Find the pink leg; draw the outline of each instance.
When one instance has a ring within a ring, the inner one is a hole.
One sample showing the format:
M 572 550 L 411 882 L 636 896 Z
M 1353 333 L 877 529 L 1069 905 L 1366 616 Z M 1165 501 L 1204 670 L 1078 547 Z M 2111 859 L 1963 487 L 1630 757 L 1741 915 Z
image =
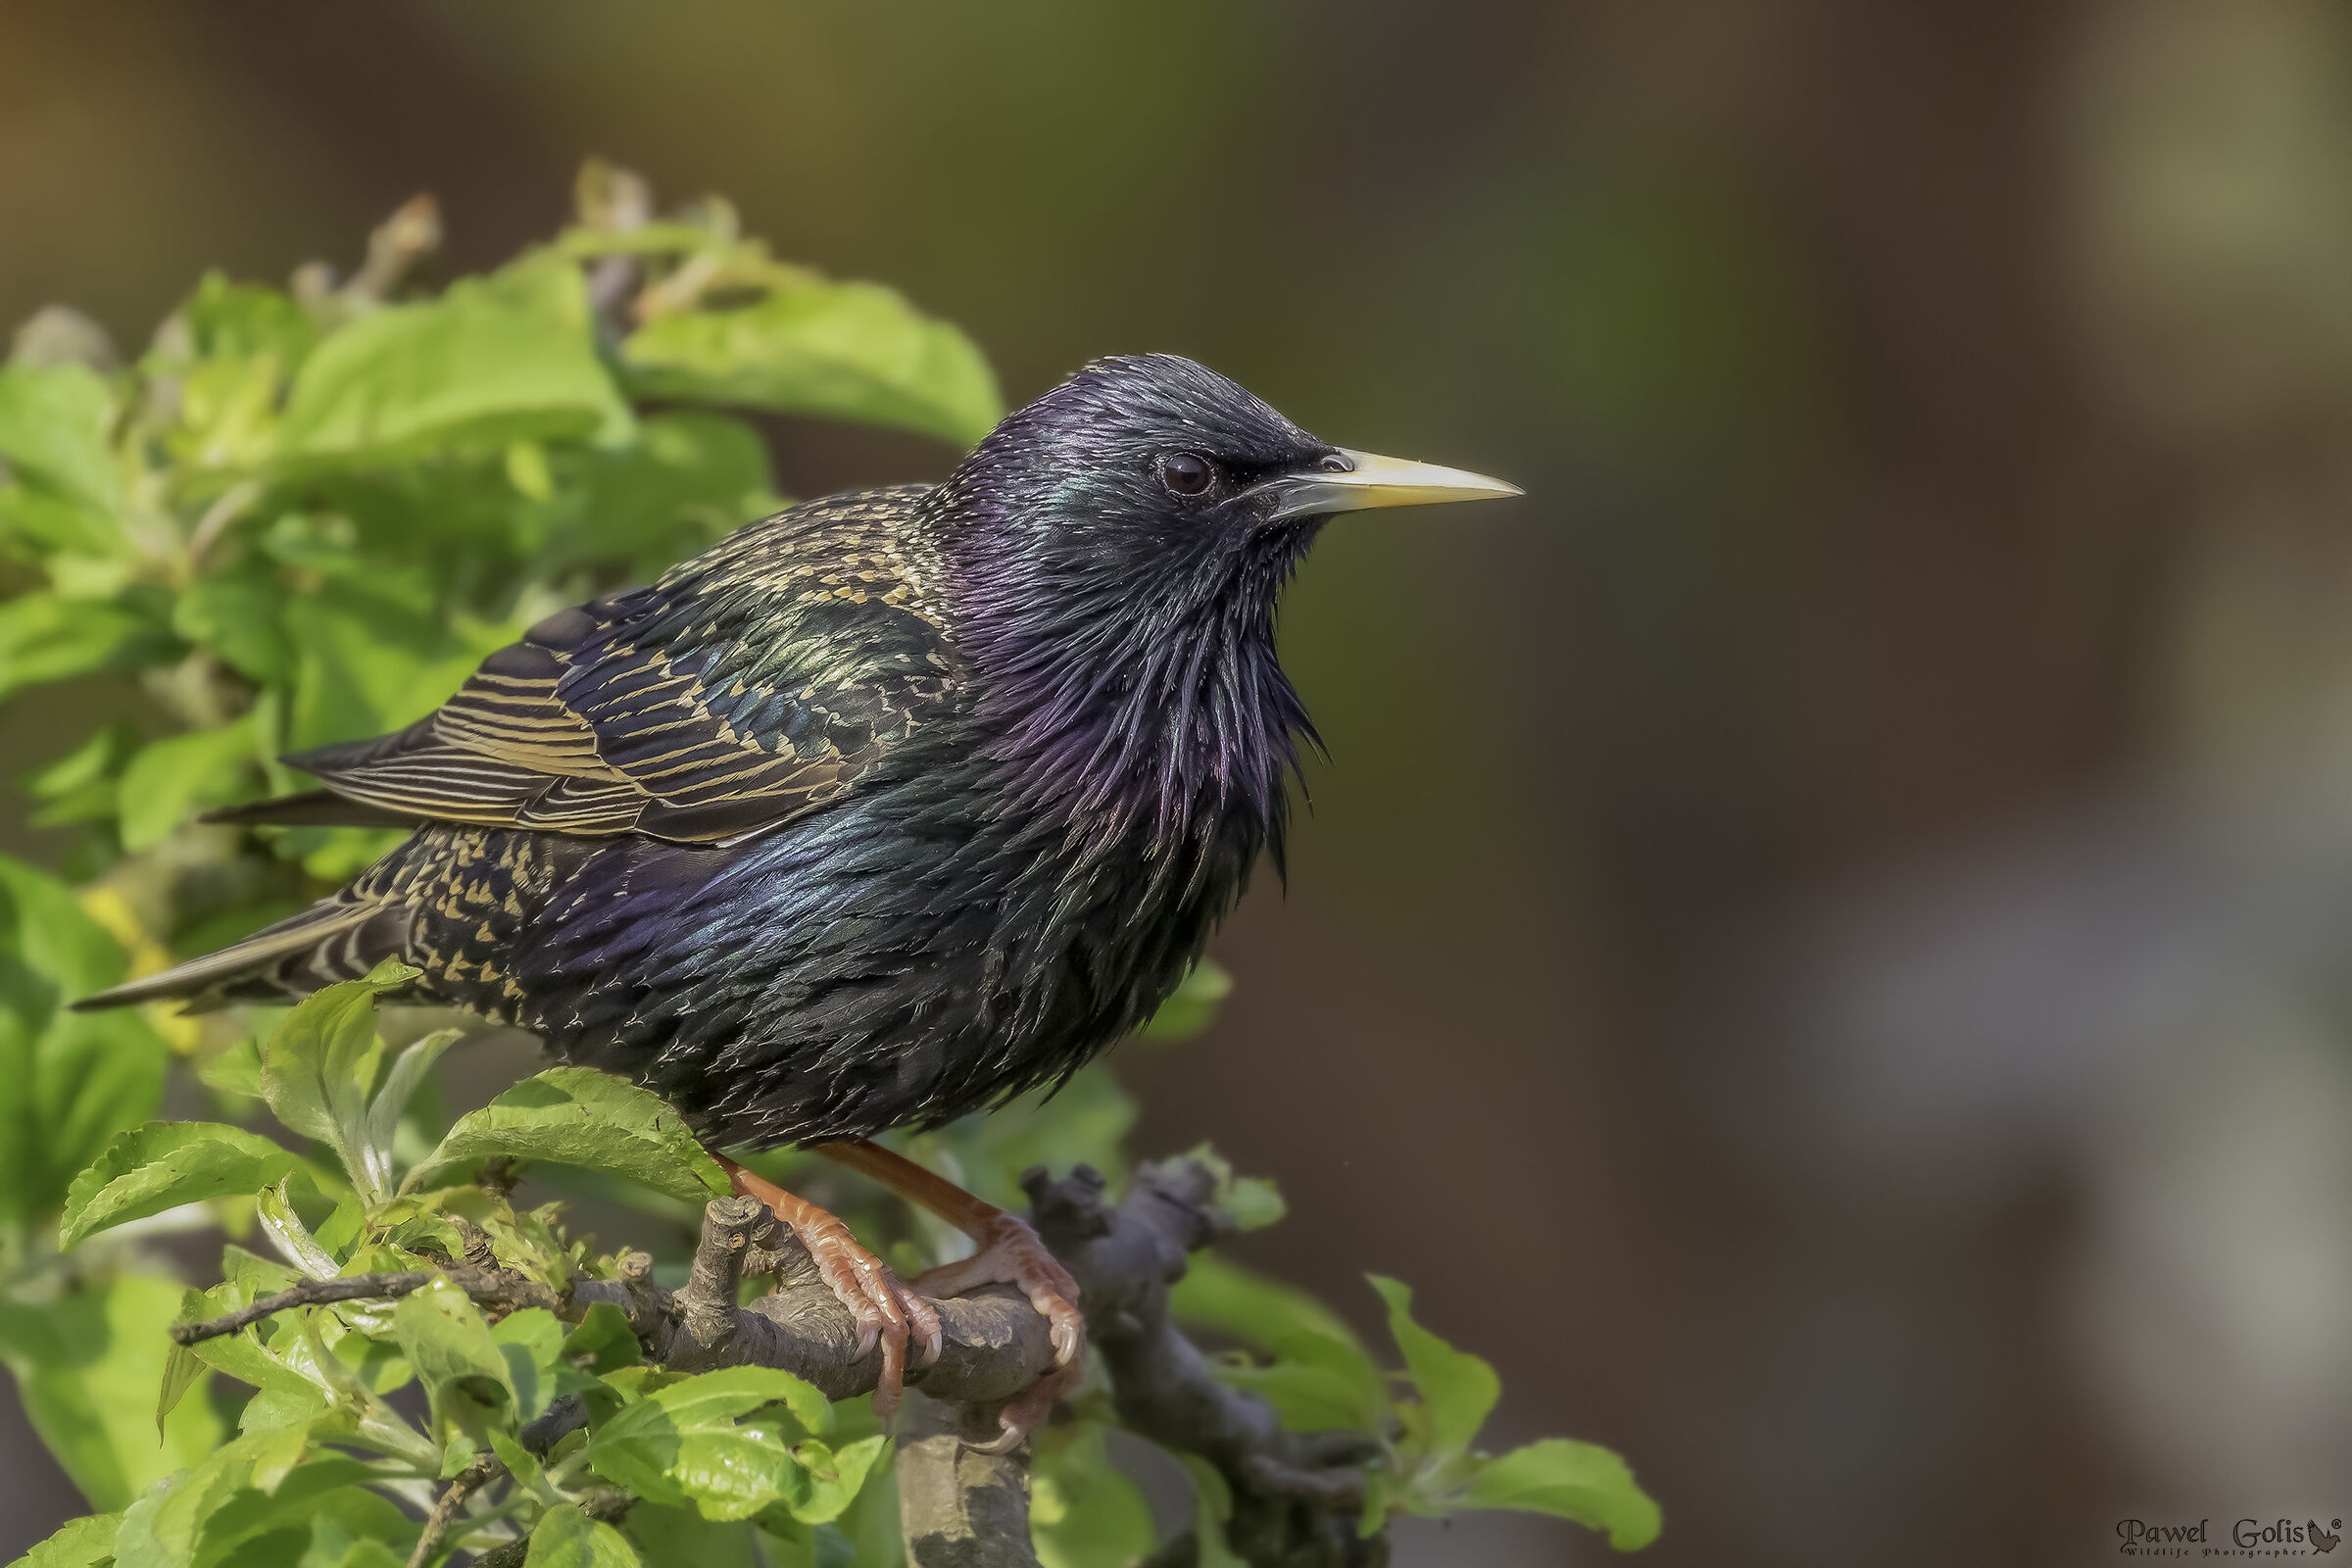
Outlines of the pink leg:
M 962 1231 L 981 1249 L 974 1256 L 928 1271 L 910 1284 L 912 1288 L 929 1297 L 954 1296 L 994 1282 L 1014 1285 L 1049 1323 L 1057 1366 L 1006 1405 L 1000 1415 L 1001 1436 L 988 1449 L 1002 1452 L 1018 1445 L 1050 1413 L 1054 1402 L 1077 1386 L 1084 1374 L 1085 1322 L 1073 1304 L 1080 1289 L 1023 1218 L 983 1201 L 910 1160 L 863 1138 L 809 1145 L 812 1151 L 871 1178 Z
M 858 1243 L 846 1225 L 833 1214 L 760 1177 L 723 1155 L 717 1156 L 737 1193 L 758 1198 L 808 1249 L 821 1279 L 852 1313 L 860 1328 L 859 1354 L 880 1343 L 884 1361 L 873 1398 L 877 1413 L 887 1419 L 900 1403 L 910 1338 L 922 1349 L 922 1365 L 937 1359 L 943 1335 L 935 1313 L 921 1295 L 902 1284 L 880 1259 Z

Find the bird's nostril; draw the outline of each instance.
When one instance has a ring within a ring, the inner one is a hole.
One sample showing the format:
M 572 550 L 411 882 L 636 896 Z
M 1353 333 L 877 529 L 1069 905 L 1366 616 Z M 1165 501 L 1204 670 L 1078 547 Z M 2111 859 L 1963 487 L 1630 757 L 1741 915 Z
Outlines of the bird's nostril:
M 1326 455 L 1318 461 L 1317 466 L 1320 471 L 1336 473 L 1352 472 L 1355 466 L 1352 461 L 1343 454 L 1334 452 Z

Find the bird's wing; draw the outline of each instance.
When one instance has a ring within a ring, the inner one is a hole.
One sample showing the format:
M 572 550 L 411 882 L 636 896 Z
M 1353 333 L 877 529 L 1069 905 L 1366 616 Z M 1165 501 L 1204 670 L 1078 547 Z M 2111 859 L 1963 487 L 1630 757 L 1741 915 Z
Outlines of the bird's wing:
M 758 831 L 842 796 L 865 770 L 951 701 L 956 673 L 923 578 L 904 547 L 900 527 L 920 491 L 897 490 L 814 502 L 745 529 L 648 587 L 556 613 L 496 654 L 441 709 L 399 734 L 288 758 L 345 801 L 402 816 L 593 835 L 636 832 L 679 842 L 716 842 Z

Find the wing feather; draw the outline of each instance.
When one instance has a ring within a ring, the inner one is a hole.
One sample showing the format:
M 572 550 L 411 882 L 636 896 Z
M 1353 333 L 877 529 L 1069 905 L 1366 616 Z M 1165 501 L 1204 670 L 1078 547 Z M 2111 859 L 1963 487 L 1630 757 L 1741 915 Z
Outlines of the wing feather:
M 349 802 L 416 817 L 590 835 L 639 832 L 679 842 L 718 842 L 760 830 L 835 799 L 956 692 L 954 660 L 901 533 L 921 491 L 905 489 L 815 502 L 746 528 L 652 586 L 559 612 L 490 658 L 435 713 L 396 734 L 287 758 Z M 267 820 L 267 807 L 246 809 L 246 820 Z

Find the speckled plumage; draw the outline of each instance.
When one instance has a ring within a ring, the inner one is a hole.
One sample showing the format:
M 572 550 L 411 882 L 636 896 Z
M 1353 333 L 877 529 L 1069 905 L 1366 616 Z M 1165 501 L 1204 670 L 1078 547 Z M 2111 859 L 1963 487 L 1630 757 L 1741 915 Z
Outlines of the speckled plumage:
M 1265 851 L 1281 852 L 1288 775 L 1308 721 L 1273 652 L 1274 601 L 1323 519 L 1274 516 L 1262 482 L 1330 463 L 1336 453 L 1232 383 L 1181 359 L 1154 356 L 1101 362 L 1004 421 L 941 487 L 881 490 L 812 502 L 747 527 L 654 584 L 557 614 L 497 655 L 442 709 L 395 736 L 294 758 L 326 792 L 237 813 L 249 820 L 418 820 L 415 835 L 336 897 L 234 949 L 99 999 L 287 997 L 397 956 L 423 969 L 416 994 L 538 1031 L 562 1057 L 625 1073 L 672 1099 L 715 1143 L 763 1147 L 942 1121 L 1067 1073 L 1147 1018 L 1193 963 Z M 1213 456 L 1223 493 L 1180 501 L 1154 466 L 1171 447 Z

